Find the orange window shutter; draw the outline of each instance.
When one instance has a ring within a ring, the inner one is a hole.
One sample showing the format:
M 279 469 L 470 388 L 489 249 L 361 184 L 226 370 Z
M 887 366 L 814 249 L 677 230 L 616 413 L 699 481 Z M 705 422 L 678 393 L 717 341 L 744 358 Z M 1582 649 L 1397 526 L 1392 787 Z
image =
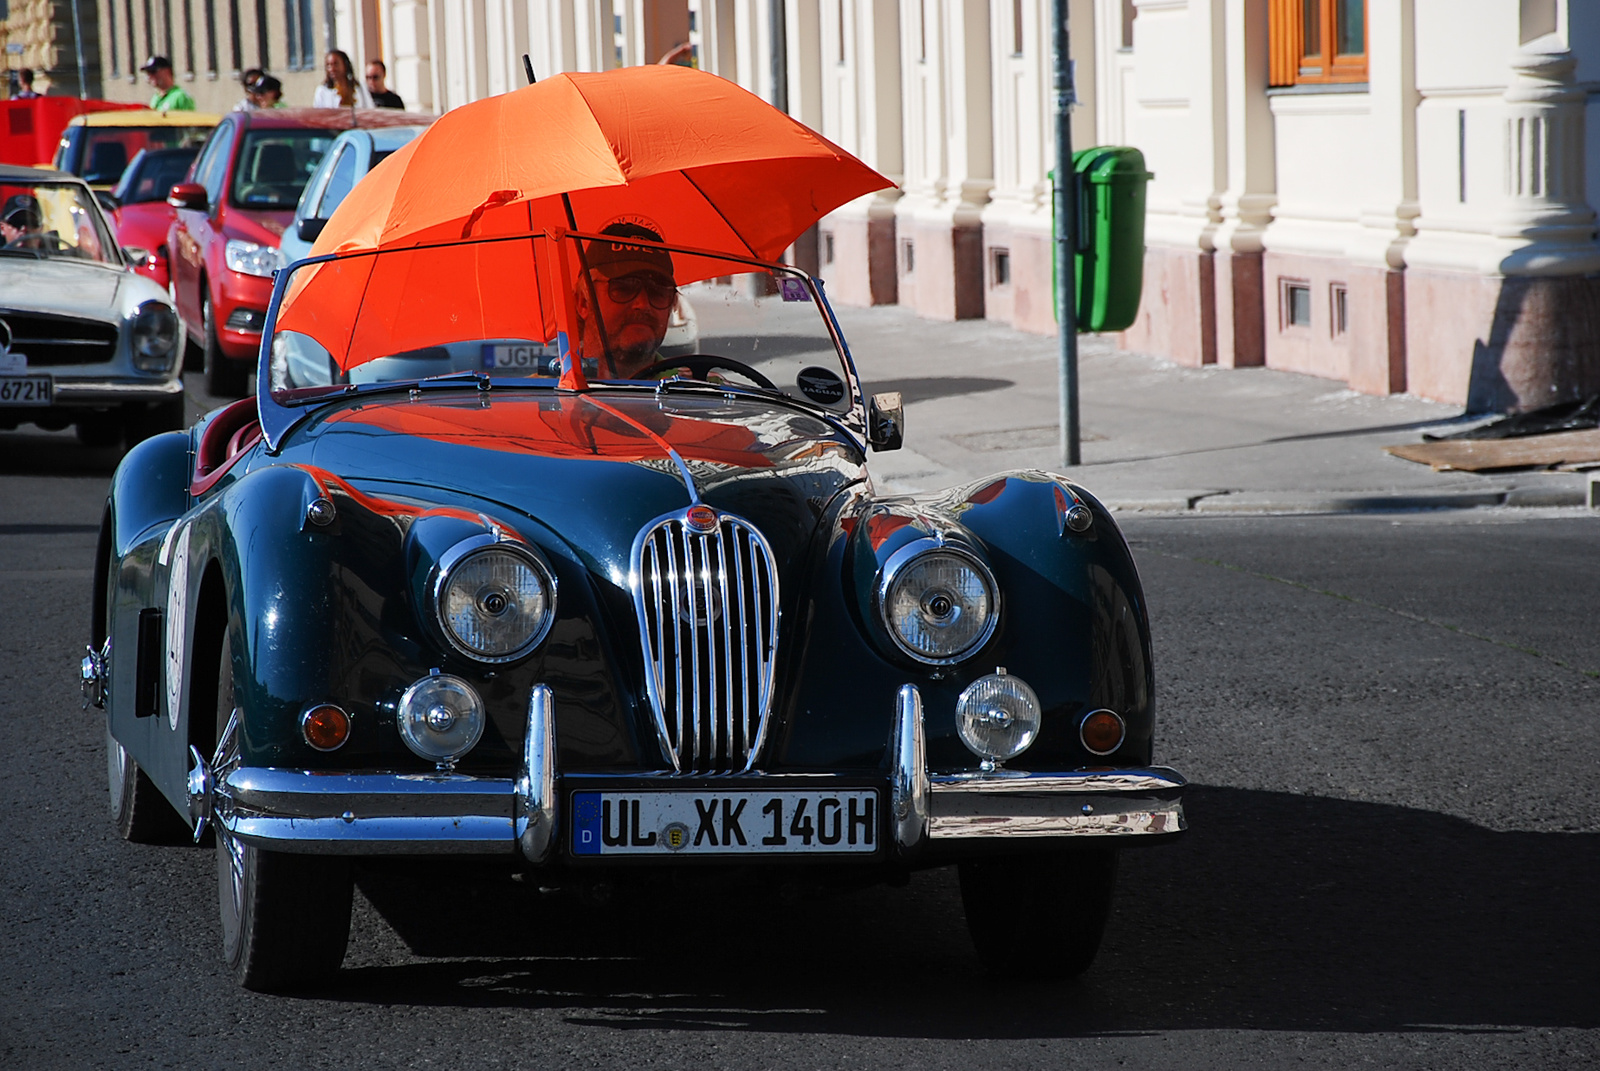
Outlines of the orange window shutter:
M 1303 33 L 1301 22 L 1303 15 L 1303 0 L 1269 0 L 1268 28 L 1269 32 L 1269 85 L 1274 87 L 1295 85 L 1298 74 Z

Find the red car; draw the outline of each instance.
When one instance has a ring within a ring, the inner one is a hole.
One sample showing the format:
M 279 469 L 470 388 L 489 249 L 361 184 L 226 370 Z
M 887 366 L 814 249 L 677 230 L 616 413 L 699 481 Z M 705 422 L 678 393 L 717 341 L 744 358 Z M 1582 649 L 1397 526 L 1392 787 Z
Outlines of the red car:
M 171 291 L 189 337 L 189 361 L 203 364 L 207 392 L 222 397 L 243 396 L 255 367 L 275 269 L 284 265 L 278 246 L 306 183 L 332 141 L 345 129 L 417 124 L 419 116 L 395 110 L 273 109 L 230 113 L 217 125 L 190 170 L 187 181 L 173 186 L 167 202 L 175 211 L 167 242 Z
M 175 210 L 166 202 L 171 187 L 184 179 L 199 150 L 195 148 L 143 149 L 136 154 L 109 195 L 110 220 L 119 245 L 128 253 L 136 271 L 150 278 L 164 288 L 168 286 L 168 236 Z

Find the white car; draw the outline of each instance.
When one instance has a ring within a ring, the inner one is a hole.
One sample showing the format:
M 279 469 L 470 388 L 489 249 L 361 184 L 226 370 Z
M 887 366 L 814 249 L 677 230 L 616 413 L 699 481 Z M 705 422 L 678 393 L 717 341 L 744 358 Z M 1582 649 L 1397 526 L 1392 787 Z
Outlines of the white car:
M 128 256 L 117 245 L 96 198 L 84 181 L 68 173 L 5 165 L 0 168 L 0 380 L 0 431 L 30 423 L 50 431 L 73 426 L 85 446 L 113 446 L 125 439 L 130 446 L 157 433 L 184 427 L 184 412 L 179 319 L 166 290 L 135 271 Z

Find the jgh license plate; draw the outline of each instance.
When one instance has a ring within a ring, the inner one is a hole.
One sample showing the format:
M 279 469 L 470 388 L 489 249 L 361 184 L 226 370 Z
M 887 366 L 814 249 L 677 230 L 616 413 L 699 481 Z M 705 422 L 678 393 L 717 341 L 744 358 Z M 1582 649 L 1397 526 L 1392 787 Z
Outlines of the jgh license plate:
M 572 852 L 579 856 L 676 855 L 862 854 L 876 852 L 878 837 L 878 793 L 872 789 L 832 791 L 740 792 L 702 791 L 577 792 L 572 795 Z

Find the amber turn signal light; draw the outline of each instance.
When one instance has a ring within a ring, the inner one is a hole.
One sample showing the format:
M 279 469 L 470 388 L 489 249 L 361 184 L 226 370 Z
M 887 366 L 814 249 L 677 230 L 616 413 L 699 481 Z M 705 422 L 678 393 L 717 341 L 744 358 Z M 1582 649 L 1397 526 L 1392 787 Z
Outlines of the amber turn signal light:
M 1085 716 L 1080 726 L 1080 739 L 1086 749 L 1095 755 L 1106 755 L 1118 750 L 1125 737 L 1125 723 L 1119 715 L 1107 709 L 1098 709 Z
M 332 751 L 343 745 L 348 738 L 350 727 L 350 717 L 340 708 L 331 704 L 320 704 L 308 708 L 301 716 L 302 732 L 308 744 L 319 751 Z

